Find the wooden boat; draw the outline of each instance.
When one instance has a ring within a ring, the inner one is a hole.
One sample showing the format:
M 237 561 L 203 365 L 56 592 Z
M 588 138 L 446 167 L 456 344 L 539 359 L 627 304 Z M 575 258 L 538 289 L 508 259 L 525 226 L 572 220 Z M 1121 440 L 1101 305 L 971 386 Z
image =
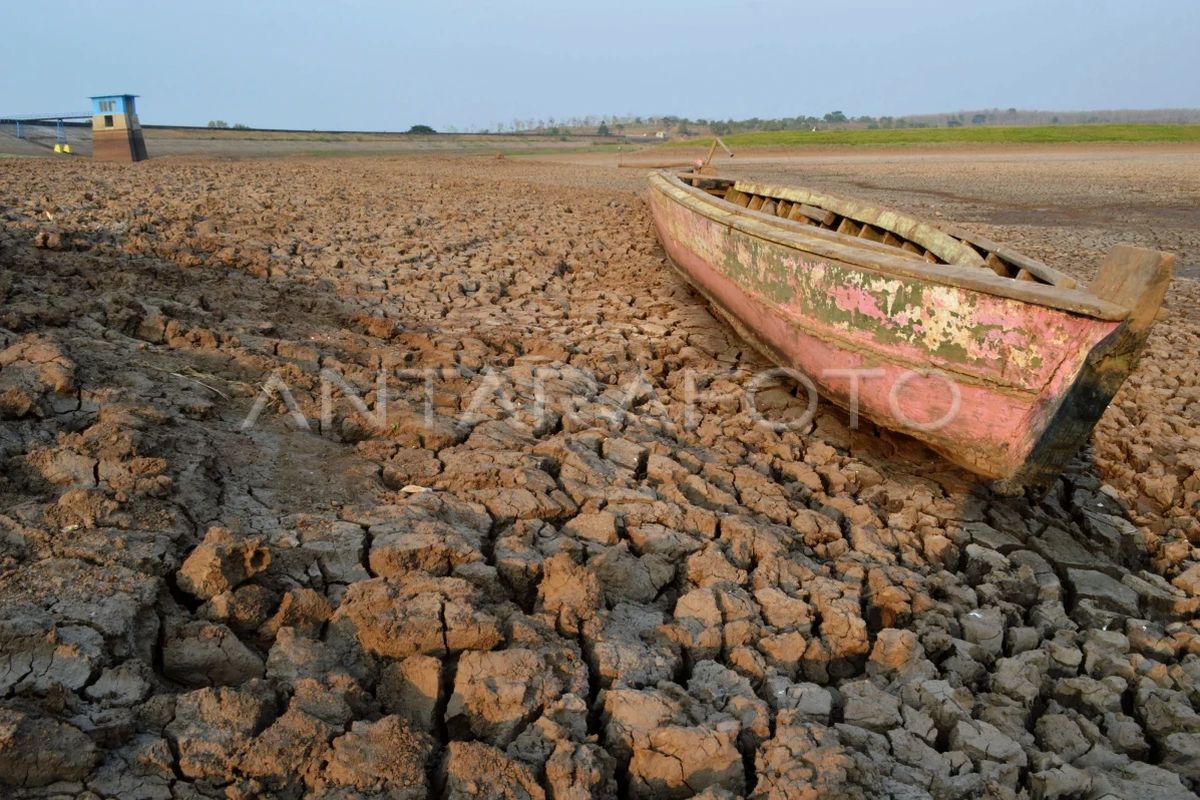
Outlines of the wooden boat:
M 700 174 L 657 171 L 650 175 L 649 202 L 657 232 L 671 262 L 740 334 L 778 364 L 802 374 L 822 395 L 884 427 L 912 434 L 951 461 L 1009 490 L 1052 482 L 1082 444 L 1132 368 L 1159 310 L 1174 266 L 1172 255 L 1121 245 L 1108 254 L 1088 288 L 1042 263 L 981 238 L 932 225 L 899 213 L 805 189 L 757 184 Z

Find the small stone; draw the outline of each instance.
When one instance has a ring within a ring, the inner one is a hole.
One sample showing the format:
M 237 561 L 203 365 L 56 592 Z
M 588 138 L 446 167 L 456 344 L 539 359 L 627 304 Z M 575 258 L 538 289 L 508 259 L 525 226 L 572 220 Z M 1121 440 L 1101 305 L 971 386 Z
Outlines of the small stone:
M 1023 545 L 1021 540 L 1009 533 L 1000 531 L 983 522 L 971 522 L 963 525 L 963 531 L 972 542 L 1007 555 L 1014 550 L 1020 549 Z
M 868 676 L 880 675 L 890 678 L 900 678 L 909 681 L 919 678 L 932 678 L 937 676 L 937 669 L 924 657 L 925 651 L 916 633 L 912 631 L 893 628 L 885 628 L 878 633 L 866 667 Z
M 1067 569 L 1067 581 L 1071 586 L 1077 599 L 1090 599 L 1098 606 L 1128 616 L 1138 617 L 1138 596 L 1136 592 L 1108 575 L 1094 570 Z
M 453 577 L 434 577 L 414 573 L 403 577 L 381 578 L 359 581 L 351 585 L 329 623 L 331 634 L 353 636 L 365 650 L 379 656 L 402 659 L 417 653 L 441 655 L 469 650 L 487 650 L 502 641 L 499 623 L 491 614 L 479 609 L 477 592 L 467 581 Z
M 928 744 L 933 745 L 936 741 L 938 732 L 932 717 L 922 711 L 906 705 L 901 708 L 904 721 L 904 728 Z
M 1077 675 L 1083 660 L 1083 652 L 1074 643 L 1073 635 L 1068 631 L 1062 631 L 1053 639 L 1046 643 L 1045 648 L 1050 658 L 1049 669 L 1051 675 L 1057 677 L 1069 677 Z
M 1133 651 L 1163 662 L 1170 662 L 1176 658 L 1176 648 L 1174 640 L 1166 634 L 1164 629 L 1160 624 L 1146 620 L 1139 620 L 1129 619 L 1126 623 L 1126 634 L 1129 646 Z
M 710 787 L 720 787 L 736 793 L 743 792 L 745 776 L 742 759 L 735 743 L 736 723 L 733 731 L 714 730 L 703 727 L 666 726 L 651 730 L 644 741 L 636 743 L 629 769 L 630 786 L 633 796 L 668 800 L 674 798 L 687 798 Z
M 576 563 L 569 554 L 561 552 L 545 560 L 543 567 L 543 575 L 538 591 L 538 607 L 556 617 L 558 630 L 565 635 L 578 635 L 582 630 L 584 624 L 595 617 L 601 605 L 602 587 L 594 570 Z
M 80 781 L 88 775 L 97 760 L 97 748 L 89 738 L 74 726 L 47 717 L 0 706 L 0 786 L 21 787 L 41 787 L 61 781 Z
M 1121 632 L 1092 629 L 1087 632 L 1083 646 L 1085 671 L 1093 677 L 1101 678 L 1116 674 L 1128 680 L 1134 680 L 1136 675 L 1130 662 L 1128 638 Z
M 253 736 L 265 727 L 274 712 L 274 695 L 264 683 L 256 682 L 240 689 L 223 687 L 201 689 L 179 696 L 175 706 L 174 717 L 165 730 L 178 755 L 178 766 L 182 776 L 193 779 L 214 778 L 227 781 L 230 764 L 238 753 L 248 747 Z
M 843 697 L 843 719 L 848 724 L 878 732 L 885 732 L 902 724 L 899 699 L 883 691 L 869 680 L 860 680 L 841 686 L 840 691 Z
M 264 674 L 264 661 L 250 649 L 225 625 L 201 622 L 186 624 L 167 639 L 162 651 L 164 675 L 189 686 L 238 685 Z
M 995 663 L 991 681 L 992 690 L 1027 705 L 1034 703 L 1041 694 L 1049 662 L 1047 654 L 1040 650 L 1031 650 L 1016 656 L 999 659 Z
M 353 790 L 337 796 L 384 796 L 398 800 L 420 800 L 430 796 L 425 764 L 433 752 L 433 741 L 429 735 L 412 729 L 403 718 L 392 715 L 373 722 L 354 721 L 349 731 L 334 740 L 321 777 L 333 786 Z
M 1121 582 L 1137 593 L 1146 615 L 1165 624 L 1179 618 L 1181 610 L 1187 602 L 1194 603 L 1196 600 L 1188 600 L 1182 590 L 1172 585 L 1159 575 L 1144 570 L 1137 574 L 1128 573 L 1122 576 Z
M 1135 700 L 1135 707 L 1151 737 L 1161 739 L 1173 733 L 1183 732 L 1192 733 L 1200 733 L 1200 715 L 1193 708 L 1186 695 L 1181 692 L 1156 687 L 1139 691 Z M 1109 681 L 1120 680 L 1111 677 Z
M 599 512 L 579 514 L 563 525 L 562 530 L 564 534 L 606 545 L 615 545 L 618 541 L 617 516 L 611 512 L 603 511 Z
M 1086 676 L 1060 679 L 1054 687 L 1054 697 L 1063 706 L 1074 709 L 1085 715 L 1099 716 L 1107 712 L 1116 712 L 1121 710 L 1121 697 L 1128 684 L 1121 678 L 1113 676 L 1100 681 Z
M 34 247 L 40 249 L 55 250 L 59 250 L 63 249 L 63 243 L 62 234 L 57 231 L 43 229 L 38 231 L 33 240 Z
M 85 690 L 89 698 L 109 706 L 131 706 L 145 699 L 151 689 L 150 681 L 153 671 L 145 662 L 130 660 L 103 671 L 98 679 Z
M 249 578 L 265 570 L 270 565 L 270 552 L 257 538 L 245 539 L 237 537 L 225 528 L 213 527 L 208 530 L 202 543 L 191 552 L 178 572 L 178 581 L 181 588 L 199 598 L 208 599 L 232 590 Z
M 385 711 L 403 716 L 420 730 L 432 732 L 435 725 L 435 713 L 441 690 L 442 663 L 438 658 L 427 655 L 416 654 L 397 662 L 391 662 L 381 670 L 379 682 L 376 693 Z
M 994 657 L 1002 653 L 1004 638 L 1004 617 L 998 608 L 990 607 L 970 610 L 959 618 L 963 632 L 963 636 L 967 641 L 980 646 L 988 653 Z
M 643 446 L 622 438 L 606 438 L 602 444 L 601 451 L 605 458 L 622 467 L 636 472 L 644 465 L 647 451 Z
M 580 744 L 563 740 L 556 743 L 555 748 L 545 764 L 546 784 L 552 800 L 586 800 L 590 798 L 617 798 L 617 787 L 615 779 L 615 764 L 611 756 L 596 744 Z
M 1016 626 L 1008 629 L 1006 635 L 1006 647 L 1008 655 L 1016 655 L 1036 648 L 1040 641 L 1040 636 L 1036 628 L 1025 626 Z
M 273 638 L 282 627 L 292 627 L 298 634 L 314 638 L 319 637 L 324 625 L 332 615 L 332 609 L 325 596 L 309 588 L 296 588 L 286 592 L 273 616 L 263 626 L 263 633 L 268 638 Z
M 527 765 L 508 757 L 499 750 L 480 742 L 452 741 L 448 744 L 440 769 L 440 781 L 444 787 L 441 797 L 445 800 L 545 800 L 545 793 L 532 769 Z
M 210 620 L 227 624 L 238 632 L 249 633 L 254 631 L 266 622 L 277 602 L 277 596 L 266 587 L 251 583 L 242 585 L 231 591 L 227 591 L 217 595 L 206 602 L 197 613 L 201 616 Z
M 1115 752 L 1124 754 L 1136 759 L 1143 759 L 1148 752 L 1149 748 L 1141 727 L 1136 720 L 1120 712 L 1108 711 L 1103 716 L 1103 730 Z
M 1038 719 L 1035 726 L 1035 732 L 1038 743 L 1044 750 L 1054 753 L 1065 761 L 1070 762 L 1087 752 L 1093 744 L 1084 735 L 1078 724 L 1069 716 L 1062 714 L 1045 714 Z
M 1200 779 L 1200 733 L 1189 732 L 1167 734 L 1161 741 L 1161 766 L 1189 779 L 1194 780 Z
M 1019 744 L 992 725 L 981 720 L 960 720 L 951 732 L 949 743 L 952 748 L 963 751 L 977 764 L 986 761 L 993 761 L 1023 767 L 1027 762 L 1026 754 Z
M 1058 528 L 1051 526 L 1037 536 L 1031 537 L 1030 546 L 1058 569 L 1070 568 L 1081 570 L 1090 570 L 1115 571 L 1115 565 L 1096 554 L 1094 550 L 1084 546 L 1066 532 Z
M 814 683 L 794 683 L 785 678 L 775 676 L 768 679 L 766 684 L 767 698 L 773 708 L 778 711 L 789 710 L 797 720 L 817 722 L 823 724 L 829 724 L 833 709 L 833 695 L 829 690 Z
M 1092 785 L 1092 779 L 1088 772 L 1066 764 L 1059 767 L 1035 773 L 1030 776 L 1033 797 L 1037 800 L 1058 800 L 1058 798 L 1084 797 Z
M 445 713 L 446 725 L 456 738 L 474 738 L 502 747 L 509 745 L 539 711 L 568 692 L 586 692 L 586 686 L 562 681 L 556 670 L 549 670 L 538 653 L 526 648 L 512 648 L 490 652 L 467 652 L 460 657 L 453 688 Z
M 1188 596 L 1193 597 L 1200 596 L 1200 563 L 1195 563 L 1171 581 L 1172 585 L 1184 591 Z
M 926 559 L 933 564 L 951 571 L 957 567 L 959 558 L 959 550 L 949 538 L 940 534 L 934 534 L 922 538 L 922 546 Z

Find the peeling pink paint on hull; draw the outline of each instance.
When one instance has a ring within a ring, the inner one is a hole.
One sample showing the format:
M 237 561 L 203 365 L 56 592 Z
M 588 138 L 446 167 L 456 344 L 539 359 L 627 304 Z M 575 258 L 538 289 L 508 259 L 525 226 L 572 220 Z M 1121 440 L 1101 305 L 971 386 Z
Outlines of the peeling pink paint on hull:
M 781 263 L 794 270 L 824 270 L 832 262 L 774 242 L 755 238 L 698 213 L 652 189 L 650 203 L 659 238 L 676 267 L 777 363 L 804 373 L 824 396 L 844 407 L 850 406 L 854 381 L 840 370 L 873 370 L 872 377 L 857 380 L 858 412 L 882 426 L 914 435 L 953 462 L 992 480 L 1010 478 L 1022 469 L 1062 399 L 1078 378 L 1091 350 L 1120 324 L 965 289 L 936 287 L 935 302 L 963 310 L 958 316 L 938 316 L 939 309 L 889 309 L 888 298 L 869 290 L 881 273 L 851 264 L 837 265 L 849 281 L 822 289 L 838 311 L 880 324 L 874 332 L 813 314 L 817 298 L 802 295 L 814 285 L 813 280 L 788 278 L 789 301 L 782 304 L 745 285 L 763 277 L 763 271 Z M 894 338 L 890 331 L 920 315 L 948 328 L 937 332 L 957 347 L 934 351 L 915 345 L 928 332 L 908 331 Z M 954 380 L 959 397 L 958 411 L 950 415 L 953 396 L 946 379 Z M 946 419 L 935 431 L 913 427 Z M 737 270 L 740 280 L 726 273 Z

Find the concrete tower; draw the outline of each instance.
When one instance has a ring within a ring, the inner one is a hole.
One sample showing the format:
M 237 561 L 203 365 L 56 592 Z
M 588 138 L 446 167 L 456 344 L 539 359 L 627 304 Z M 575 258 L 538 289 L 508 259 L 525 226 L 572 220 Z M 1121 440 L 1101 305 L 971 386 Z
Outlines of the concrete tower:
M 135 94 L 92 96 L 93 160 L 102 161 L 132 162 L 148 159 L 142 131 L 135 109 Z

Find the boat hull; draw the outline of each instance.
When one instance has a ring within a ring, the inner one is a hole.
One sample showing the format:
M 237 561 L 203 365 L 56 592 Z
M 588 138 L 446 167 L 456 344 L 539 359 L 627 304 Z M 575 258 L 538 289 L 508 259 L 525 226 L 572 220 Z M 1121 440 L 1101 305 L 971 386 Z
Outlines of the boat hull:
M 835 258 L 818 245 L 807 251 L 800 236 L 783 243 L 754 229 L 732 224 L 728 213 L 707 213 L 703 202 L 693 202 L 664 175 L 651 176 L 650 207 L 658 235 L 672 264 L 743 336 L 777 364 L 801 373 L 824 397 L 882 426 L 910 434 L 964 468 L 1010 487 L 1050 481 L 1081 445 L 1127 373 L 1136 349 L 1124 322 L 1026 302 L 967 287 L 933 283 L 884 271 L 869 263 L 856 263 L 854 248 L 843 248 Z

